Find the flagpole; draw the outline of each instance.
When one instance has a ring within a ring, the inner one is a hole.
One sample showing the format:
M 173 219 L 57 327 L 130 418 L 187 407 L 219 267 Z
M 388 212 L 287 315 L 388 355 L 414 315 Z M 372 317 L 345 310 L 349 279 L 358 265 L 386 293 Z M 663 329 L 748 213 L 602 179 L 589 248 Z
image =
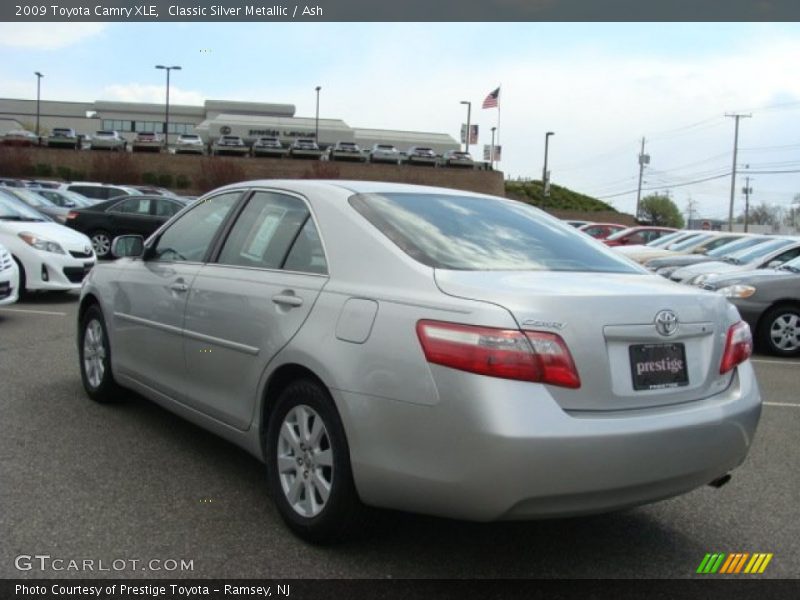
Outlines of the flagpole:
M 498 97 L 497 110 L 498 110 L 497 117 L 497 146 L 501 146 L 500 137 L 500 93 L 498 93 Z M 501 92 L 502 84 L 498 88 Z M 493 147 L 492 152 L 493 156 L 495 153 Z M 502 151 L 501 153 L 501 160 L 502 158 Z
M 498 145 L 500 145 L 500 106 L 501 102 L 500 101 L 500 93 L 498 93 L 498 102 L 497 107 L 498 111 L 497 116 L 498 138 Z M 499 86 L 499 89 L 502 90 L 502 86 Z

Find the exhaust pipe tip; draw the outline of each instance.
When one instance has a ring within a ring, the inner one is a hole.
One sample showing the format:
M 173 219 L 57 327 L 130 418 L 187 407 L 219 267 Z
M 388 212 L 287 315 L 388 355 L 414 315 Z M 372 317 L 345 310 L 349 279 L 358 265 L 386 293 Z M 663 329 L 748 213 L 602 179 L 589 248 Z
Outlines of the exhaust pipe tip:
M 719 489 L 730 481 L 732 477 L 730 473 L 724 475 L 715 479 L 708 483 L 709 486 Z

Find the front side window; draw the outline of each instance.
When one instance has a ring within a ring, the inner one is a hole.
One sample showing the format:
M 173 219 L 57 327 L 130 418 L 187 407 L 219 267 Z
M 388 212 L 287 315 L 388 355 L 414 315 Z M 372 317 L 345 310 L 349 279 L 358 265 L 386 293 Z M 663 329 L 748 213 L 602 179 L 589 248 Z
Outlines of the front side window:
M 199 262 L 203 260 L 218 230 L 241 195 L 239 191 L 225 193 L 199 201 L 190 211 L 185 213 L 170 226 L 159 238 L 152 252 L 152 260 L 163 261 L 178 261 Z
M 430 267 L 459 270 L 533 270 L 637 273 L 642 272 L 625 258 L 599 248 L 596 241 L 579 233 L 569 226 L 554 221 L 534 208 L 519 202 L 481 197 L 418 193 L 387 193 L 383 194 L 361 194 L 350 197 L 350 204 L 403 251 L 416 260 Z
M 218 262 L 224 264 L 258 268 L 278 269 L 282 268 L 308 272 L 325 272 L 325 263 L 321 245 L 308 209 L 302 200 L 279 193 L 258 191 L 254 194 L 239 217 L 221 251 Z

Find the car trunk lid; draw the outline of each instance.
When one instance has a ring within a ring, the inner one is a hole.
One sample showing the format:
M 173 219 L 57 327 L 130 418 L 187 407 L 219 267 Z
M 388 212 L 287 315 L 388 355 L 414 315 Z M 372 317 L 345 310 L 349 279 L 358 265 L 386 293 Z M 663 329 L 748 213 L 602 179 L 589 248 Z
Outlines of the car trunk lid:
M 557 333 L 565 342 L 573 358 L 581 380 L 581 388 L 574 390 L 550 386 L 551 394 L 563 409 L 574 411 L 606 411 L 642 408 L 693 401 L 723 390 L 729 382 L 729 375 L 720 375 L 719 367 L 728 327 L 726 301 L 718 295 L 676 285 L 655 275 L 575 272 L 463 271 L 436 269 L 435 276 L 438 287 L 447 295 L 500 304 L 513 315 L 521 329 Z M 657 328 L 656 316 L 673 314 L 677 321 L 677 329 L 668 335 Z

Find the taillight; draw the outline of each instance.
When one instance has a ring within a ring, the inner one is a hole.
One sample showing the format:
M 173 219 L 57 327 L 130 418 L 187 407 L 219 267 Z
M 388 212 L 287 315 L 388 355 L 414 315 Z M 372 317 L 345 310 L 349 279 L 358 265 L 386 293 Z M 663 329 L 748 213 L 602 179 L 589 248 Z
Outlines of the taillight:
M 66 218 L 67 220 L 76 219 L 79 215 L 80 214 L 74 211 L 70 211 L 67 215 Z
M 753 343 L 749 325 L 745 321 L 740 321 L 731 326 L 727 333 L 725 346 L 720 367 L 720 374 L 724 374 L 730 371 L 738 365 L 749 359 L 752 354 L 753 348 Z
M 580 379 L 568 348 L 561 337 L 554 333 L 500 329 L 424 320 L 417 323 L 417 334 L 428 362 L 487 376 L 544 383 L 571 388 L 580 388 Z

